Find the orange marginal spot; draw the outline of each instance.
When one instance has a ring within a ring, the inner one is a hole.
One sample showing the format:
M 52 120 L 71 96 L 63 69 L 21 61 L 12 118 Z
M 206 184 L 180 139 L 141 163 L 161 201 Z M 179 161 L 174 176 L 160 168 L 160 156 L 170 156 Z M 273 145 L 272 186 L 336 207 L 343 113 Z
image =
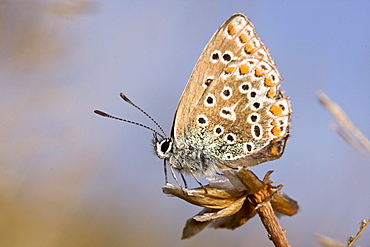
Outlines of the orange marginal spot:
M 271 130 L 273 135 L 276 136 L 281 136 L 282 132 L 283 131 L 279 128 L 276 127 L 272 128 L 272 130 Z
M 274 89 L 272 88 L 271 87 L 267 93 L 267 97 L 270 98 L 274 98 L 276 94 Z
M 248 73 L 250 69 L 250 67 L 245 64 L 243 64 L 239 66 L 240 74 L 243 75 Z
M 229 74 L 233 72 L 236 68 L 234 67 L 229 67 L 224 70 L 225 72 L 225 73 Z
M 280 139 L 281 141 L 281 138 L 277 137 L 275 138 L 271 141 L 271 144 L 277 145 L 276 144 Z
M 283 112 L 283 109 L 280 107 L 276 105 L 272 105 L 270 109 L 270 112 L 276 116 L 281 116 Z
M 246 43 L 248 41 L 248 37 L 245 33 L 241 33 L 239 36 L 239 38 L 241 42 L 242 43 Z
M 273 146 L 272 146 L 270 150 L 270 154 L 274 155 L 278 155 L 279 153 L 279 148 L 275 145 Z
M 262 69 L 257 67 L 255 70 L 255 75 L 258 77 L 265 75 L 264 69 L 263 71 Z
M 254 53 L 255 51 L 255 49 L 252 45 L 248 44 L 244 47 L 245 52 L 248 54 Z
M 228 26 L 228 32 L 230 35 L 234 35 L 236 32 L 234 25 L 230 24 Z
M 277 83 L 273 82 L 272 78 L 271 77 L 271 76 L 267 77 L 266 76 L 264 83 L 266 86 L 271 87 L 275 86 Z
M 276 127 L 279 126 L 277 121 L 273 121 L 272 123 L 271 121 L 271 125 Z

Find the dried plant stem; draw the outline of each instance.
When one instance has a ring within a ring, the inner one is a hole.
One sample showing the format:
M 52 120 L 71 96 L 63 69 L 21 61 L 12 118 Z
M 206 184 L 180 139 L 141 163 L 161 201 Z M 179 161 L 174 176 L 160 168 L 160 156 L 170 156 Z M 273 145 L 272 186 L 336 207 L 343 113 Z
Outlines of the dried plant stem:
M 317 96 L 320 101 L 331 113 L 335 117 L 337 122 L 339 126 L 332 123 L 331 128 L 344 138 L 347 142 L 350 145 L 356 150 L 361 153 L 366 157 L 370 158 L 370 141 L 366 137 L 351 121 L 344 112 L 335 102 L 331 101 L 329 97 L 325 94 L 322 91 L 317 92 Z
M 364 220 L 361 223 L 360 229 L 356 235 L 357 236 L 351 236 L 348 241 L 347 243 L 348 245 L 346 246 L 351 247 L 352 247 L 355 242 L 356 242 L 363 232 L 370 222 L 370 218 L 368 221 Z
M 164 194 L 172 195 L 182 199 L 192 204 L 203 207 L 203 210 L 187 221 L 183 231 L 182 239 L 187 239 L 192 237 L 208 226 L 215 228 L 234 229 L 244 224 L 258 213 L 268 233 L 269 238 L 277 247 L 286 247 L 290 246 L 288 241 L 285 236 L 285 231 L 282 230 L 275 216 L 275 212 L 285 215 L 291 216 L 296 214 L 299 208 L 298 203 L 280 191 L 284 185 L 273 186 L 273 181 L 270 180 L 271 171 L 267 172 L 262 181 L 252 172 L 246 168 L 241 168 L 237 170 L 227 170 L 223 171 L 224 177 L 219 177 L 220 180 L 216 183 L 193 189 L 186 189 L 167 183 L 163 189 Z
M 279 224 L 277 220 L 270 201 L 279 191 L 283 185 L 277 186 L 278 187 L 273 186 L 271 181 L 268 180 L 272 171 L 267 172 L 262 182 L 253 173 L 246 169 L 239 170 L 238 176 L 243 179 L 241 181 L 251 193 L 248 195 L 248 199 L 255 208 L 263 224 L 269 235 L 269 239 L 273 242 L 276 247 L 289 247 L 290 245 L 285 235 L 284 231 Z
M 278 222 L 274 212 L 271 205 L 270 201 L 265 200 L 271 197 L 271 190 L 269 186 L 265 186 L 262 190 L 250 196 L 249 199 L 254 202 L 252 203 L 257 205 L 256 210 L 263 224 L 269 235 L 270 240 L 273 242 L 276 247 L 286 247 L 290 246 L 290 245 L 285 235 L 285 231 L 283 230 Z

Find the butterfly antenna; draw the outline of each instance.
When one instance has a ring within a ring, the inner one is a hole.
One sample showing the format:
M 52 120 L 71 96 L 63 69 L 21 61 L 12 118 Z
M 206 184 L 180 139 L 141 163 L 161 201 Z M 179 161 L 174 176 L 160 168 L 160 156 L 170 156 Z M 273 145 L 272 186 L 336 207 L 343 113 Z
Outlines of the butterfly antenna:
M 150 130 L 156 134 L 162 137 L 162 138 L 166 138 L 161 134 L 159 133 L 155 130 L 154 129 L 142 124 L 128 120 L 119 118 L 108 114 L 99 110 L 94 110 L 94 114 L 95 113 L 104 117 L 110 118 L 118 120 L 125 122 L 126 122 L 139 126 L 146 128 L 146 129 Z
M 126 102 L 130 104 L 136 108 L 148 117 L 151 121 L 155 123 L 155 124 L 161 131 L 164 135 L 165 137 L 166 135 L 164 131 L 160 125 L 147 113 L 142 109 L 135 104 L 130 100 L 122 93 L 120 93 L 121 98 Z

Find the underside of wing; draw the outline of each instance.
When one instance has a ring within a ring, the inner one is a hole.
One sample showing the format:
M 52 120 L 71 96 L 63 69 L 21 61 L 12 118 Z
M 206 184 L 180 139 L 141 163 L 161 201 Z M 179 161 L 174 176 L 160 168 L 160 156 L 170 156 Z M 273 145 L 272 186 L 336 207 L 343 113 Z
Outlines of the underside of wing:
M 180 100 L 175 117 L 172 135 L 178 148 L 195 148 L 199 150 L 203 150 L 205 155 L 230 167 L 255 165 L 262 162 L 279 158 L 283 152 L 289 133 L 291 111 L 289 101 L 280 90 L 281 78 L 268 50 L 257 35 L 251 22 L 243 14 L 236 14 L 231 17 L 219 28 L 205 48 L 196 65 Z

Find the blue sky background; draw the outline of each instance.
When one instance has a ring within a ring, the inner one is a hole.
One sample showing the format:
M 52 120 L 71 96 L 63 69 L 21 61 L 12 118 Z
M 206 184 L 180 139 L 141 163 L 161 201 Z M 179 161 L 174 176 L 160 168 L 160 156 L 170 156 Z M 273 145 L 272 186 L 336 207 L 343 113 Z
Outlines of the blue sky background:
M 242 12 L 253 22 L 259 35 L 270 51 L 283 78 L 282 88 L 290 98 L 293 110 L 291 136 L 282 159 L 260 165 L 251 169 L 261 177 L 269 170 L 275 170 L 271 178 L 278 184 L 285 184 L 283 191 L 299 202 L 301 209 L 297 216 L 280 218 L 280 222 L 293 246 L 320 246 L 314 239 L 318 233 L 344 242 L 358 231 L 360 220 L 370 218 L 370 202 L 369 189 L 370 161 L 353 149 L 327 126 L 334 119 L 318 102 L 314 92 L 322 90 L 343 109 L 355 124 L 370 138 L 370 101 L 370 1 L 94 1 L 17 1 L 3 1 L 0 5 L 0 120 L 0 198 L 2 206 L 0 240 L 0 246 L 63 246 L 68 243 L 78 246 L 149 246 L 244 246 L 271 246 L 258 216 L 235 231 L 207 229 L 192 239 L 180 241 L 181 232 L 186 220 L 201 210 L 176 198 L 165 197 L 161 190 L 164 181 L 162 163 L 154 154 L 151 145 L 152 133 L 139 127 L 99 117 L 92 112 L 96 108 L 118 116 L 153 126 L 151 122 L 137 110 L 122 101 L 118 94 L 122 92 L 156 119 L 169 134 L 178 101 L 194 66 L 205 45 L 220 25 L 234 13 Z M 364 246 L 370 242 L 370 229 L 366 229 L 358 244 Z

